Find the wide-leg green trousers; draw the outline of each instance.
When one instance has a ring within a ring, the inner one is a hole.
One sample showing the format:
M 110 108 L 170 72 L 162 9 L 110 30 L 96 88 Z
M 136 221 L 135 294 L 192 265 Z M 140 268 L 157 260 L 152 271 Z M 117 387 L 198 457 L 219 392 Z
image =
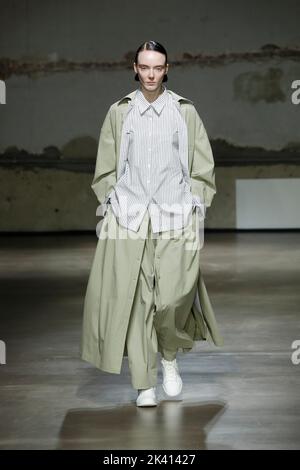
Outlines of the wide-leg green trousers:
M 200 255 L 200 246 L 199 235 L 196 223 L 197 213 L 194 208 L 189 225 L 181 229 L 153 234 L 149 215 L 147 211 L 142 223 L 146 237 L 137 284 L 129 320 L 125 344 L 131 376 L 132 386 L 136 389 L 148 388 L 157 385 L 157 355 L 158 351 L 166 360 L 173 360 L 179 348 L 190 344 L 190 337 L 183 331 L 192 307 L 196 292 L 199 273 Z

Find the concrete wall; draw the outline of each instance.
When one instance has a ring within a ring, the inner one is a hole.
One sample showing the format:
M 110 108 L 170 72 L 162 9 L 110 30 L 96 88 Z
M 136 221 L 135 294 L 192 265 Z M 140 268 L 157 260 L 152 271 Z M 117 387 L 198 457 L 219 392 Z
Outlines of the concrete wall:
M 223 3 L 216 0 L 179 2 L 170 1 L 142 3 L 134 0 L 128 3 L 101 1 L 8 1 L 0 1 L 1 18 L 0 39 L 0 78 L 6 82 L 6 105 L 0 105 L 0 231 L 95 229 L 97 201 L 90 187 L 93 174 L 100 128 L 109 105 L 136 87 L 132 65 L 135 50 L 144 40 L 155 39 L 168 49 L 170 66 L 167 87 L 193 100 L 204 122 L 213 147 L 216 164 L 217 194 L 207 216 L 206 228 L 234 228 L 236 204 L 234 186 L 235 178 L 277 177 L 299 177 L 300 145 L 299 125 L 300 106 L 291 103 L 292 82 L 300 78 L 300 3 L 294 0 L 249 2 L 236 0 Z

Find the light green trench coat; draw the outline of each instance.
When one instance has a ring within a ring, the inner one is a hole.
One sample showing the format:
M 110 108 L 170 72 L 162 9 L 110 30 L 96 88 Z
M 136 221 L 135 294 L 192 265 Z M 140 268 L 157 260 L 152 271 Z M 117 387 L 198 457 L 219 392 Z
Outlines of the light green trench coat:
M 127 356 L 126 345 L 126 335 L 143 252 L 144 245 L 141 241 L 137 242 L 129 238 L 123 241 L 122 250 L 126 250 L 126 259 L 132 260 L 131 266 L 123 266 L 120 259 L 120 264 L 117 268 L 118 272 L 105 266 L 107 259 L 105 252 L 108 248 L 106 240 L 99 238 L 88 282 L 84 305 L 82 336 L 80 348 L 81 358 L 89 362 L 99 369 L 109 372 L 120 374 L 123 356 Z M 188 133 L 188 149 L 189 169 L 191 180 L 191 191 L 193 195 L 198 195 L 206 206 L 210 206 L 216 192 L 213 155 L 208 137 L 205 128 L 193 102 L 167 89 L 186 122 Z M 110 106 L 101 129 L 94 177 L 91 186 L 101 204 L 106 202 L 110 193 L 118 179 L 117 171 L 118 167 L 123 122 L 136 92 L 135 90 Z M 224 342 L 219 330 L 199 266 L 199 276 L 195 300 L 185 327 L 185 332 L 191 337 L 191 343 L 196 340 L 210 340 L 217 346 L 222 346 Z M 123 280 L 121 289 L 116 293 L 116 280 L 121 275 Z M 191 348 L 192 347 L 182 348 L 182 352 L 188 352 Z

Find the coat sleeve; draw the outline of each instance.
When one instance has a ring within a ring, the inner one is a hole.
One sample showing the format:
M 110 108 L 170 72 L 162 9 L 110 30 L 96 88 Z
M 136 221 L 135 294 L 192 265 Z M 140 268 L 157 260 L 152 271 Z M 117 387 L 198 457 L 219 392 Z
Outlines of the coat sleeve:
M 116 155 L 115 140 L 113 130 L 112 115 L 111 106 L 107 113 L 101 128 L 95 169 L 93 180 L 91 186 L 101 204 L 106 204 L 108 200 L 116 182 Z
M 210 206 L 216 191 L 214 164 L 214 160 L 211 146 L 203 123 L 195 107 L 195 133 L 194 152 L 191 170 L 191 190 L 196 205 L 206 208 Z

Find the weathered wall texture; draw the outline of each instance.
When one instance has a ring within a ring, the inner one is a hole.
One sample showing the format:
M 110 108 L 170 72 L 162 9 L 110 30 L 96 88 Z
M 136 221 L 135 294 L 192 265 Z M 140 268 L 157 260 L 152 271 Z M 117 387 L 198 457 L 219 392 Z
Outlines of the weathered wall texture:
M 109 105 L 137 86 L 133 78 L 132 61 L 135 50 L 144 40 L 155 39 L 168 49 L 170 67 L 167 87 L 193 100 L 204 122 L 214 150 L 218 191 L 207 217 L 206 228 L 235 228 L 235 204 L 234 183 L 236 178 L 275 177 L 299 177 L 300 145 L 299 121 L 300 106 L 291 103 L 291 83 L 300 78 L 300 3 L 293 0 L 285 2 L 264 0 L 256 3 L 236 0 L 223 3 L 216 0 L 179 2 L 157 1 L 142 4 L 135 0 L 128 3 L 103 1 L 49 1 L 21 0 L 17 1 L 0 1 L 1 18 L 0 39 L 0 78 L 6 82 L 6 104 L 0 107 L 0 231 L 95 229 L 97 200 L 90 187 L 93 174 L 100 128 Z

